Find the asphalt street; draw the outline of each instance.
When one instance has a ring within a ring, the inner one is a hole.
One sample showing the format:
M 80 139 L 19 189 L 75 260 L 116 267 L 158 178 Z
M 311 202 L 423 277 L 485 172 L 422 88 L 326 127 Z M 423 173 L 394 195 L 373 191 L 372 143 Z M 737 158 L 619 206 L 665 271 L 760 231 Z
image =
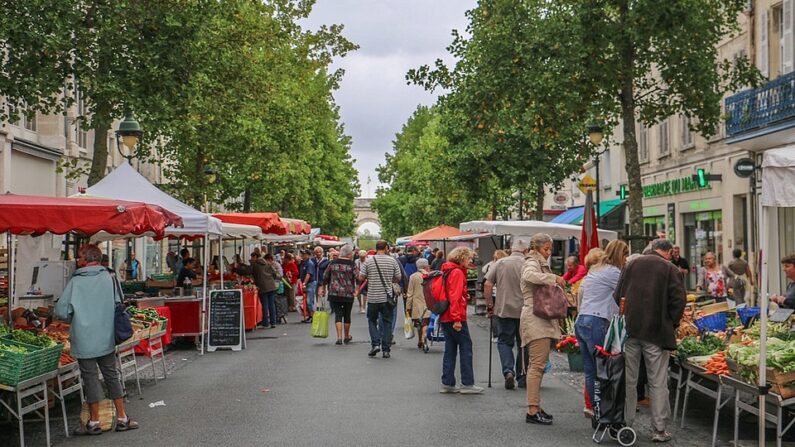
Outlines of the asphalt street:
M 289 315 L 290 324 L 248 333 L 248 349 L 241 352 L 221 351 L 198 357 L 191 351 L 171 351 L 170 360 L 178 365 L 166 381 L 146 382 L 142 398 L 132 395 L 127 412 L 141 423 L 141 429 L 125 433 L 108 433 L 95 437 L 64 438 L 56 433 L 55 444 L 66 446 L 102 445 L 219 446 L 289 445 L 294 446 L 424 446 L 513 445 L 561 446 L 592 445 L 590 423 L 582 416 L 582 375 L 567 373 L 563 357 L 555 353 L 553 373 L 545 377 L 542 393 L 543 407 L 556 418 L 553 426 L 537 426 L 524 423 L 525 390 L 505 390 L 498 372 L 496 346 L 494 352 L 494 383 L 483 395 L 444 395 L 438 394 L 443 346 L 435 344 L 427 355 L 416 348 L 416 340 L 405 340 L 399 325 L 392 359 L 368 358 L 366 319 L 354 307 L 353 344 L 336 346 L 333 331 L 328 339 L 310 338 L 309 325 L 298 323 L 295 313 Z M 711 416 L 709 407 L 699 409 L 698 398 L 686 430 L 673 429 L 675 446 L 708 446 Z M 476 384 L 487 386 L 489 350 L 488 322 L 480 317 L 472 317 L 469 324 L 475 343 L 474 351 Z M 650 445 L 648 418 L 644 409 L 636 424 L 640 445 Z M 42 424 L 28 423 L 25 428 L 38 437 L 28 445 L 43 445 Z M 15 445 L 13 426 L 3 426 L 0 445 Z M 62 432 L 59 418 L 53 416 L 53 432 Z M 724 425 L 721 438 L 730 439 L 729 424 Z M 162 400 L 166 406 L 148 406 Z M 607 439 L 603 445 L 619 445 Z

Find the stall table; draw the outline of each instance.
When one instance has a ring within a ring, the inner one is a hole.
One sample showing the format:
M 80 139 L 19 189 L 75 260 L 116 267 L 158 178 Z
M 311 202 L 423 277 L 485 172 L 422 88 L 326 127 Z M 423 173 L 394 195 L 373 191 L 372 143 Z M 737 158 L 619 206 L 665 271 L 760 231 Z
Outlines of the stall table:
M 720 410 L 728 403 L 734 399 L 730 396 L 723 400 L 723 386 L 718 376 L 705 373 L 706 369 L 686 362 L 680 363 L 684 369 L 688 371 L 687 376 L 680 427 L 684 428 L 685 417 L 689 395 L 692 390 L 710 398 L 715 400 L 715 406 L 713 424 L 712 446 L 714 447 L 716 443 L 718 423 Z
M 78 362 L 74 362 L 60 366 L 58 370 L 58 375 L 56 379 L 57 388 L 53 387 L 51 391 L 60 402 L 64 424 L 65 436 L 69 438 L 69 433 L 65 400 L 68 395 L 78 392 L 80 393 L 81 402 L 84 401 L 82 382 Z
M 57 369 L 44 374 L 22 381 L 15 386 L 0 384 L 0 405 L 4 406 L 12 416 L 18 420 L 20 441 L 20 447 L 24 447 L 24 415 L 31 413 L 37 413 L 43 410 L 43 415 L 45 423 L 46 443 L 48 447 L 51 443 L 50 438 L 49 416 L 48 401 L 48 381 L 54 378 L 59 374 Z
M 202 318 L 202 307 L 203 299 L 192 296 L 168 297 L 163 299 L 165 306 L 169 308 L 171 317 L 169 321 L 171 328 L 171 336 L 175 337 L 198 336 L 205 332 L 207 323 L 205 318 L 205 327 L 204 331 L 200 330 Z
M 720 383 L 734 389 L 735 412 L 734 415 L 734 445 L 737 445 L 739 433 L 739 419 L 741 412 L 744 411 L 759 417 L 759 409 L 755 404 L 758 401 L 759 391 L 758 387 L 729 376 L 720 376 Z M 784 399 L 779 395 L 771 392 L 767 394 L 766 402 L 773 407 L 774 413 L 769 412 L 765 407 L 765 419 L 775 424 L 777 438 L 776 443 L 777 447 L 781 447 L 783 435 L 787 433 L 795 423 L 795 419 L 792 420 L 784 427 L 783 408 L 795 407 L 795 397 Z M 740 397 L 742 393 L 754 396 L 754 404 L 745 403 Z

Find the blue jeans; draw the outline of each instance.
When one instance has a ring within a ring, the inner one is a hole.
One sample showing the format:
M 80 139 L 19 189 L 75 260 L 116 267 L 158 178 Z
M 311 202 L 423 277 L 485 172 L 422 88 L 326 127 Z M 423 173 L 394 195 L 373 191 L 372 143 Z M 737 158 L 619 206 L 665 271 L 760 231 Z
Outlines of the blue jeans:
M 275 325 L 277 321 L 276 306 L 276 291 L 266 292 L 259 291 L 259 296 L 263 309 L 263 318 L 262 323 L 263 325 L 267 324 L 268 320 L 270 321 L 270 325 Z
M 472 342 L 468 329 L 467 322 L 462 322 L 462 327 L 460 331 L 453 330 L 453 323 L 441 323 L 441 327 L 445 337 L 445 350 L 443 355 L 442 376 L 442 384 L 448 386 L 456 386 L 455 368 L 457 354 L 460 354 L 460 360 L 461 382 L 462 386 L 470 386 L 474 385 L 473 359 Z
M 528 350 L 521 347 L 521 335 L 519 330 L 520 318 L 504 318 L 495 316 L 497 335 L 497 348 L 500 358 L 503 376 L 512 373 L 519 383 L 524 383 L 526 377 L 525 370 L 528 363 Z M 514 356 L 514 347 L 516 347 L 517 352 Z M 521 351 L 522 355 L 518 355 Z
M 594 352 L 596 345 L 602 346 L 610 322 L 604 318 L 588 315 L 579 315 L 575 324 L 575 334 L 579 344 L 583 357 L 583 362 L 586 388 L 591 401 L 594 402 L 594 393 L 596 373 L 595 357 Z
M 384 352 L 390 352 L 391 344 L 392 310 L 387 303 L 367 303 L 367 313 L 368 325 L 371 342 L 373 348 L 381 347 Z
M 314 308 L 317 288 L 317 282 L 313 281 L 307 284 L 305 292 L 307 303 L 307 311 L 310 315 L 314 312 Z

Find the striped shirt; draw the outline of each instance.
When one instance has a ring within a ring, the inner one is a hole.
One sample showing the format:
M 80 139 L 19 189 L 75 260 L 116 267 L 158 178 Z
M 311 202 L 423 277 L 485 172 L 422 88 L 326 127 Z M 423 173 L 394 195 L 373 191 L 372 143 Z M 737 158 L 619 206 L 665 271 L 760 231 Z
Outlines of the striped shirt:
M 387 291 L 391 292 L 393 283 L 401 280 L 401 271 L 400 267 L 395 259 L 389 255 L 377 254 L 368 258 L 361 268 L 360 275 L 366 277 L 368 284 L 367 300 L 371 303 L 387 303 Z M 381 275 L 379 278 L 379 268 Z M 378 267 L 376 269 L 376 262 Z

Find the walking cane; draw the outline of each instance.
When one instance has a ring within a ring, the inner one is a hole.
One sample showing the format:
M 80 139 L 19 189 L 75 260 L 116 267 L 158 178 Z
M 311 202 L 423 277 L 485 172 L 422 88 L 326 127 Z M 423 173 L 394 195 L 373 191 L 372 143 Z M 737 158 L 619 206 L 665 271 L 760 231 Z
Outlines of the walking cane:
M 492 356 L 493 344 L 492 340 L 493 334 L 493 315 L 489 317 L 490 324 L 489 327 L 489 333 L 488 337 L 489 345 L 489 364 L 488 383 L 488 387 L 491 388 L 492 386 Z

